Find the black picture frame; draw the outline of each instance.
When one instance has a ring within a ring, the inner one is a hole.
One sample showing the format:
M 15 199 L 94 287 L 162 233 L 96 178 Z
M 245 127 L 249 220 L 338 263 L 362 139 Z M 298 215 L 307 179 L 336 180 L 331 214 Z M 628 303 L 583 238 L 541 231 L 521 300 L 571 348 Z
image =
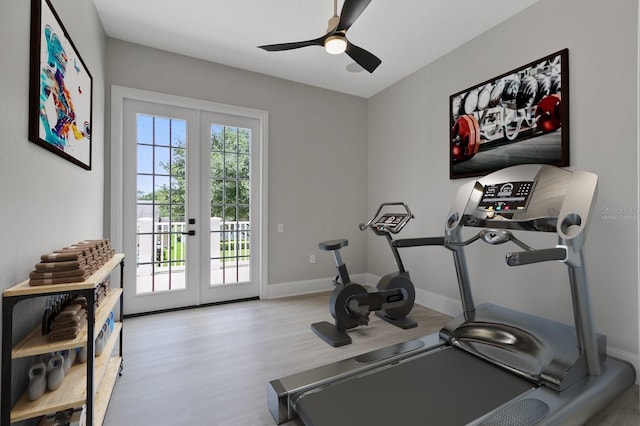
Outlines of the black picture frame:
M 29 140 L 87 170 L 91 170 L 92 144 L 91 138 L 92 120 L 92 77 L 64 26 L 49 0 L 32 0 L 31 7 L 29 114 L 28 136 Z
M 569 165 L 569 72 L 568 49 L 563 49 L 469 88 L 451 95 L 449 100 L 450 114 L 449 131 L 450 179 L 484 175 L 511 165 L 531 163 L 548 164 L 564 167 Z

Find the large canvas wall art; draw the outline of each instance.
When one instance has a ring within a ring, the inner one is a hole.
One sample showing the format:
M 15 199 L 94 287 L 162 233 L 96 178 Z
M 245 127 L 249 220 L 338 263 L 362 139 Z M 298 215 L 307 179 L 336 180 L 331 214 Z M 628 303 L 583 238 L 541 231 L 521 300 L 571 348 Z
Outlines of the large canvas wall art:
M 564 49 L 450 96 L 450 134 L 449 147 L 451 179 L 472 176 L 480 176 L 508 166 L 529 163 L 538 163 L 569 166 L 569 106 L 568 50 Z
M 48 0 L 32 0 L 31 21 L 31 50 L 29 102 L 29 140 L 86 169 L 91 170 L 92 85 L 92 77 L 56 12 Z

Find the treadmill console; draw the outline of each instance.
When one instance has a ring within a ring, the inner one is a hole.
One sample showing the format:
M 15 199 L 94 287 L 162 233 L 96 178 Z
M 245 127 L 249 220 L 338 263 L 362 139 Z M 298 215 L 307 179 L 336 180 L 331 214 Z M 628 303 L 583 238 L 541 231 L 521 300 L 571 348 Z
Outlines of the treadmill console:
M 508 182 L 496 184 L 487 184 L 484 188 L 481 200 L 476 209 L 489 212 L 501 212 L 501 216 L 509 217 L 513 217 L 513 211 L 521 210 L 525 210 L 534 185 L 534 181 L 518 181 L 514 182 Z
M 460 187 L 446 222 L 446 231 L 451 233 L 454 229 L 465 226 L 546 232 L 558 232 L 564 237 L 574 237 L 577 229 L 571 226 L 581 223 L 580 230 L 584 229 L 595 194 L 597 178 L 589 172 L 572 171 L 548 165 L 524 164 L 503 169 L 479 178 Z

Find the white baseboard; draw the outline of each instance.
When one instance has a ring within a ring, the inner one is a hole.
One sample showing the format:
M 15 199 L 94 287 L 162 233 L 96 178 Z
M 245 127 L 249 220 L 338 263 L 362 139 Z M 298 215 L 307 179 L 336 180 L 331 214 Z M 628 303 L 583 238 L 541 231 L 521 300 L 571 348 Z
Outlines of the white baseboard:
M 268 284 L 265 299 L 267 299 L 295 296 L 327 291 L 331 291 L 333 288 L 332 278 L 324 278 L 320 279 Z M 460 302 L 420 288 L 416 288 L 416 303 L 423 306 L 454 317 L 460 313 Z M 353 282 L 360 283 L 368 286 L 375 287 L 381 277 L 368 273 L 358 274 L 350 275 Z
M 636 371 L 636 384 L 640 384 L 640 358 L 638 354 L 636 354 L 618 349 L 607 345 L 607 355 L 630 363 L 632 364 Z
M 461 303 L 459 300 L 449 298 L 442 295 L 418 288 L 415 289 L 416 296 L 415 303 L 438 312 L 454 317 L 460 314 L 462 310 Z
M 320 292 L 330 291 L 334 288 L 332 280 L 333 278 L 327 278 L 271 284 L 267 285 L 265 298 L 268 299 L 295 296 Z M 366 276 L 368 274 L 355 274 L 349 276 L 353 281 L 358 283 L 365 282 Z
M 301 295 L 327 291 L 331 291 L 333 288 L 332 278 L 321 279 L 271 284 L 267 286 L 266 299 Z M 415 288 L 416 296 L 415 303 L 422 306 L 453 317 L 457 316 L 461 311 L 461 305 L 459 300 L 454 299 L 422 289 Z M 640 355 L 608 346 L 607 353 L 612 357 L 626 361 L 632 364 L 638 373 L 636 383 L 640 385 Z M 350 275 L 353 281 L 365 285 L 375 287 L 379 280 L 378 276 L 368 273 Z

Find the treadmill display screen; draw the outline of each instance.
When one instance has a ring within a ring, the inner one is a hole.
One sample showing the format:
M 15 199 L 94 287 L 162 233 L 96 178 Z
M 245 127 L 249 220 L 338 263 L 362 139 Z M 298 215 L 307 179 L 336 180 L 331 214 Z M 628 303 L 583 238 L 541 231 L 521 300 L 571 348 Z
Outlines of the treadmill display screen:
M 477 209 L 489 211 L 504 212 L 518 210 L 525 210 L 534 184 L 534 181 L 521 181 L 517 182 L 509 182 L 497 184 L 485 185 L 482 197 Z

